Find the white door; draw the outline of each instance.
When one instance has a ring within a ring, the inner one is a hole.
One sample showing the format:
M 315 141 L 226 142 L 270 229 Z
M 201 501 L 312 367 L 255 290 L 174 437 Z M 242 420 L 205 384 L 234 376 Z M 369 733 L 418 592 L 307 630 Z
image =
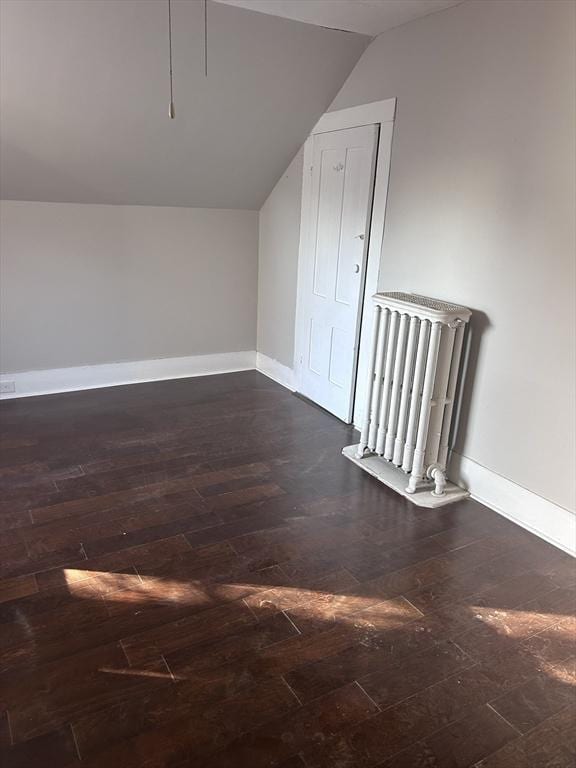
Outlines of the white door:
M 312 186 L 308 219 L 309 229 L 298 300 L 301 333 L 299 391 L 347 423 L 352 416 L 358 341 L 375 167 L 378 126 L 370 125 L 314 135 L 313 142 Z

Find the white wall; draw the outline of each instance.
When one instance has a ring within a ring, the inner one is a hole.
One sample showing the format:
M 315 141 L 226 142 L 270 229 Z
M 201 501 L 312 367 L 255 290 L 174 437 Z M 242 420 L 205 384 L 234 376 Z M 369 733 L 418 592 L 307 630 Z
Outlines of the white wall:
M 291 368 L 293 364 L 294 348 L 294 309 L 296 301 L 297 271 L 297 259 L 293 258 L 298 251 L 300 224 L 303 153 L 300 150 L 278 182 L 260 211 L 259 218 L 258 312 L 257 350 L 261 353 Z
M 104 363 L 249 350 L 255 350 L 256 324 L 258 215 L 255 211 L 45 203 L 3 201 L 0 206 L 1 293 L 0 298 L 0 369 L 3 373 Z
M 369 46 L 331 106 L 334 110 L 392 97 L 398 98 L 380 285 L 382 289 L 409 290 L 467 304 L 474 310 L 474 332 L 468 393 L 456 449 L 473 461 L 567 509 L 575 510 L 574 388 L 575 268 L 574 91 L 574 3 L 553 0 L 509 0 L 505 3 L 473 0 L 384 33 Z M 260 292 L 270 304 L 282 292 L 264 277 Z M 297 244 L 281 259 L 297 262 Z M 292 187 L 292 199 L 284 202 L 289 208 L 297 204 L 299 190 Z M 287 356 L 279 343 L 266 354 Z M 266 231 L 267 241 L 274 242 L 274 231 Z

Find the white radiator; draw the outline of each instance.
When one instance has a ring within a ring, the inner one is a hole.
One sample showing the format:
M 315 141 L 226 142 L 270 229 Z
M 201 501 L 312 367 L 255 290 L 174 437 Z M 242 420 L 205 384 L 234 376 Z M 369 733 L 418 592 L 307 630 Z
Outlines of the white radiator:
M 344 449 L 344 454 L 397 490 L 411 496 L 416 503 L 432 506 L 462 497 L 466 493 L 446 481 L 446 472 L 450 434 L 465 326 L 472 314 L 468 308 L 412 294 L 391 292 L 376 294 L 374 298 L 374 319 L 370 366 L 360 444 Z M 395 470 L 392 475 L 385 465 Z

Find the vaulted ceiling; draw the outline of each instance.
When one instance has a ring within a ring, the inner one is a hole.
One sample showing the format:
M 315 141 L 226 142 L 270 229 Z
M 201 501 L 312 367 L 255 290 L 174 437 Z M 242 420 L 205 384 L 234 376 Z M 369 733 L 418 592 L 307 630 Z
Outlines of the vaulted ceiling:
M 214 2 L 208 2 L 208 78 L 203 75 L 203 3 L 196 0 L 172 0 L 175 120 L 168 118 L 168 0 L 1 0 L 1 50 L 0 195 L 5 199 L 91 203 L 160 205 L 258 209 L 320 115 L 325 111 L 371 38 L 329 29 Z

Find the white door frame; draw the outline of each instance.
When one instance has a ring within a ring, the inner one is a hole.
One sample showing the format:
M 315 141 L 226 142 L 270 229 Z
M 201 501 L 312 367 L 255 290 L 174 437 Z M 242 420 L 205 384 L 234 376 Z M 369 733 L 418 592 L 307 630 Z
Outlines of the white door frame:
M 310 214 L 312 194 L 312 175 L 310 171 L 313 161 L 313 139 L 316 134 L 374 124 L 380 127 L 371 220 L 363 295 L 359 310 L 362 314 L 359 351 L 356 369 L 356 387 L 354 396 L 353 421 L 358 425 L 362 419 L 363 394 L 369 361 L 371 305 L 371 297 L 377 292 L 384 230 L 391 152 L 391 144 L 396 105 L 396 99 L 392 98 L 323 114 L 304 144 L 300 238 L 299 245 L 294 367 L 297 391 L 301 391 L 303 365 L 301 361 L 305 350 L 307 325 L 303 310 L 304 300 L 304 267 L 309 241 Z

